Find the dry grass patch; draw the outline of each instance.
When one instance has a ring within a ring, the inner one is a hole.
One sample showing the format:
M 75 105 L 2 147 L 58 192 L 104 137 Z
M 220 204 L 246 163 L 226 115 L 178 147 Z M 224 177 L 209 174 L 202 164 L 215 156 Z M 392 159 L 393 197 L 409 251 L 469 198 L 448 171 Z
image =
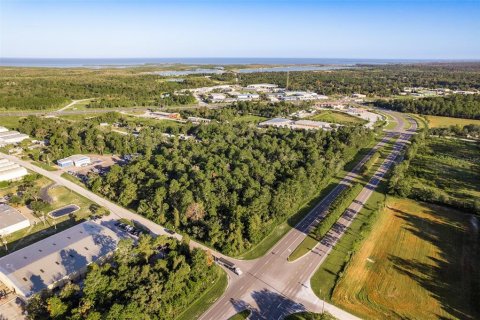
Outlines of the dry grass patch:
M 368 319 L 406 318 L 411 319 L 434 319 L 441 318 L 476 319 L 480 318 L 479 289 L 480 270 L 478 263 L 480 256 L 478 233 L 474 234 L 471 224 L 472 215 L 467 214 L 444 207 L 436 206 L 407 199 L 388 198 L 387 205 L 373 229 L 351 261 L 343 276 L 333 292 L 332 299 L 335 304 Z
M 431 128 L 444 127 L 448 127 L 452 125 L 458 125 L 461 127 L 463 127 L 470 124 L 480 125 L 480 120 L 471 119 L 457 118 L 450 117 L 434 116 L 425 116 L 428 120 L 430 129 Z

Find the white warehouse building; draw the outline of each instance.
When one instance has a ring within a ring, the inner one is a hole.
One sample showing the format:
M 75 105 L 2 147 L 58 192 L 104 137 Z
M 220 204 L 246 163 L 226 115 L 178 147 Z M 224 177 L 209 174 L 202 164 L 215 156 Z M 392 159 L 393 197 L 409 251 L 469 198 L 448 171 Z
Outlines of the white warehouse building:
M 13 181 L 18 180 L 22 178 L 29 173 L 28 172 L 25 168 L 24 168 L 19 165 L 12 162 L 6 159 L 0 159 L 0 181 Z
M 62 159 L 57 160 L 57 165 L 63 168 L 73 166 L 73 165 L 77 167 L 87 166 L 87 165 L 91 164 L 91 160 L 90 157 L 83 155 L 72 155 L 72 156 Z
M 30 227 L 30 221 L 17 210 L 9 205 L 4 204 L 0 204 L 0 236 L 4 236 L 26 228 Z
M 62 285 L 67 281 L 83 274 L 92 262 L 100 261 L 112 253 L 117 247 L 119 239 L 115 232 L 106 227 L 91 221 L 87 221 L 39 241 L 0 258 L 0 281 L 21 297 L 27 299 L 46 288 L 51 289 Z
M 4 127 L 0 127 L 0 146 L 5 146 L 5 145 L 18 143 L 24 140 L 29 138 L 29 136 L 25 134 L 20 133 L 17 131 L 10 131 Z

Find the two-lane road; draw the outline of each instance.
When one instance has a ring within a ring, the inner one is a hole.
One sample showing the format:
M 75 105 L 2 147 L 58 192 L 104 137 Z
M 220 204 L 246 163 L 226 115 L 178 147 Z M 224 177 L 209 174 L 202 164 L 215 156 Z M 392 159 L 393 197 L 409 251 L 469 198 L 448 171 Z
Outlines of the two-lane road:
M 317 312 L 324 310 L 328 311 L 339 319 L 356 319 L 356 317 L 316 297 L 310 287 L 310 279 L 317 269 L 321 265 L 348 227 L 397 158 L 410 137 L 410 134 L 400 133 L 400 137 L 395 143 L 391 152 L 353 202 L 323 240 L 313 250 L 294 262 L 288 262 L 287 258 L 296 247 L 304 240 L 309 230 L 322 220 L 326 213 L 326 208 L 357 175 L 360 168 L 370 157 L 374 151 L 382 146 L 396 134 L 388 132 L 386 137 L 350 172 L 344 178 L 339 185 L 335 188 L 294 228 L 281 239 L 271 250 L 267 255 L 256 260 L 254 264 L 242 276 L 234 278 L 223 297 L 202 316 L 202 320 L 227 319 L 236 313 L 246 308 L 252 309 L 252 314 L 249 319 L 281 319 L 290 313 L 306 310 Z M 405 125 L 404 119 L 395 113 L 389 113 L 397 119 L 397 130 L 402 133 Z M 409 125 L 413 123 L 415 131 L 416 122 L 409 121 Z

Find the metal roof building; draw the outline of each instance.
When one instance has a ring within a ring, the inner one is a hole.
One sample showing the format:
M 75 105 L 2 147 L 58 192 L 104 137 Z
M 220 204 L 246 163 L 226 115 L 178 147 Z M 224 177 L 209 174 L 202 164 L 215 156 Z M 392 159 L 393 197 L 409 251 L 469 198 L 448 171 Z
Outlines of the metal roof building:
M 0 235 L 7 235 L 17 231 L 21 230 L 30 226 L 30 221 L 17 210 L 9 205 L 4 204 L 0 204 Z
M 0 181 L 10 181 L 19 179 L 28 174 L 28 171 L 24 168 L 6 159 L 0 159 Z
M 14 252 L 0 259 L 0 280 L 22 297 L 28 298 L 46 288 L 52 289 L 61 285 L 66 281 L 75 277 L 85 272 L 88 265 L 103 258 L 115 250 L 120 238 L 111 230 L 94 222 L 87 221 Z
M 91 161 L 90 157 L 83 155 L 73 155 L 66 158 L 57 160 L 57 164 L 61 167 L 68 167 L 74 165 L 77 167 L 79 167 L 87 165 L 91 163 Z

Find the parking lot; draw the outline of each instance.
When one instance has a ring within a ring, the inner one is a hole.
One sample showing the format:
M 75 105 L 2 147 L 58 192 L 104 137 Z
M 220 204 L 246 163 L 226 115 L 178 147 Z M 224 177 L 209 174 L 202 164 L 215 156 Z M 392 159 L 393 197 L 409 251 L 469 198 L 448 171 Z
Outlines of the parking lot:
M 0 319 L 4 320 L 9 320 L 26 319 L 23 313 L 23 301 L 19 298 L 13 293 L 0 281 Z

